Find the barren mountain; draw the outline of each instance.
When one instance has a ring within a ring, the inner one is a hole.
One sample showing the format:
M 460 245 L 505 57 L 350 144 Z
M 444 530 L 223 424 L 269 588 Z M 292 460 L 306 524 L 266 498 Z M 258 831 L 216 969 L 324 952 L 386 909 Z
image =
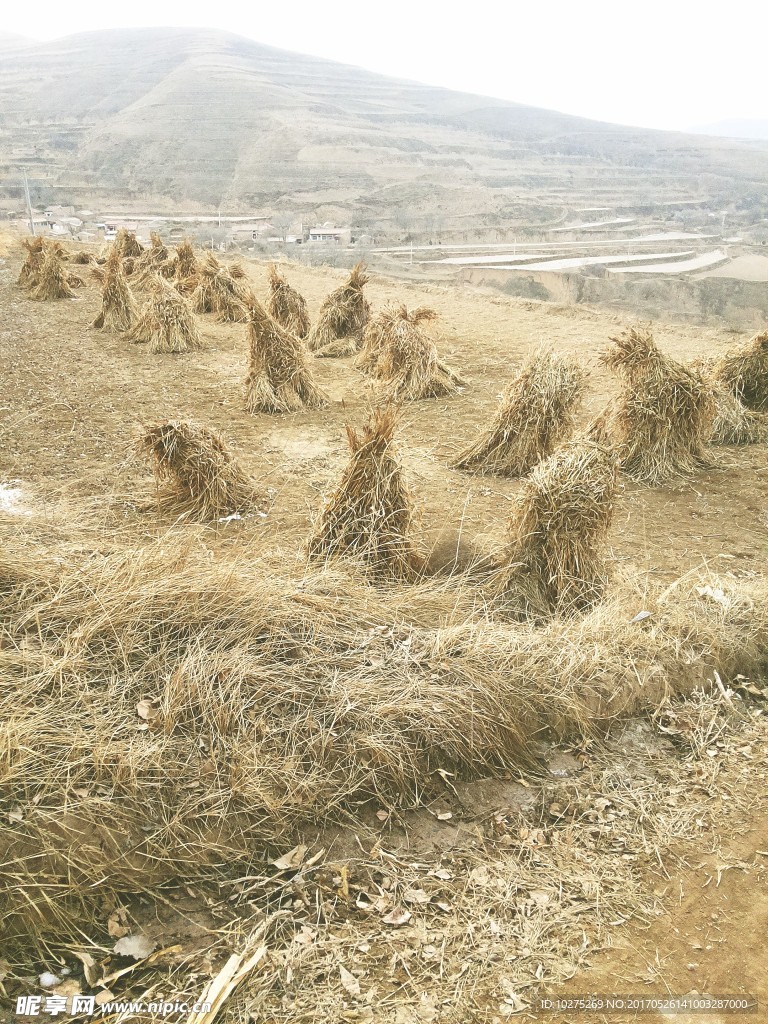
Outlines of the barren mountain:
M 678 200 L 702 193 L 701 172 L 710 176 L 706 189 L 744 195 L 768 176 L 768 145 L 610 125 L 498 100 L 392 79 L 341 64 L 279 50 L 233 35 L 198 29 L 147 29 L 85 33 L 41 44 L 17 39 L 0 44 L 0 188 L 5 198 L 18 198 L 22 165 L 28 169 L 36 202 L 98 203 L 178 208 L 275 209 L 340 212 L 363 223 L 386 217 L 483 218 L 489 224 L 499 217 L 552 220 L 566 204 L 634 205 Z

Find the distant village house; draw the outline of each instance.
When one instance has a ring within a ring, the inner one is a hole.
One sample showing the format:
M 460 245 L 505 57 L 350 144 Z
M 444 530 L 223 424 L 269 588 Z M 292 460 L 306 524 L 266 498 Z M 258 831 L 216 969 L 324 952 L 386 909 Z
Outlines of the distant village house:
M 345 227 L 336 227 L 329 222 L 316 227 L 310 228 L 309 233 L 309 242 L 329 243 L 345 245 L 349 245 L 351 241 L 351 228 Z

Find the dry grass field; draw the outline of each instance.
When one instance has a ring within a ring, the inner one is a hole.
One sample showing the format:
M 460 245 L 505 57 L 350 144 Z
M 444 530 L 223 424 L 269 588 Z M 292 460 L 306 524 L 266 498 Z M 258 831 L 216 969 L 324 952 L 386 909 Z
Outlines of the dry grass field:
M 91 329 L 102 299 L 85 266 L 76 299 L 36 302 L 16 283 L 23 253 L 7 239 L 0 253 L 0 665 L 0 877 L 4 891 L 0 995 L 40 992 L 40 972 L 57 976 L 45 991 L 95 993 L 105 1020 L 160 1020 L 160 1011 L 110 1010 L 111 999 L 169 1001 L 220 995 L 216 1020 L 246 1022 L 489 1022 L 534 1014 L 540 995 L 618 991 L 660 995 L 707 991 L 768 998 L 764 954 L 746 935 L 766 914 L 765 863 L 768 826 L 764 671 L 768 654 L 766 444 L 710 448 L 696 473 L 651 488 L 621 477 L 607 544 L 609 579 L 604 599 L 585 613 L 519 623 L 500 613 L 474 561 L 501 551 L 523 481 L 454 470 L 450 464 L 489 426 L 501 393 L 524 361 L 542 344 L 576 360 L 590 374 L 576 429 L 584 428 L 618 394 L 618 380 L 597 357 L 628 324 L 608 312 L 493 296 L 457 286 L 419 285 L 374 275 L 364 289 L 375 316 L 387 303 L 430 306 L 439 358 L 466 383 L 457 394 L 403 404 L 394 438 L 413 503 L 412 538 L 427 567 L 413 582 L 372 580 L 352 562 L 308 562 L 304 547 L 351 457 L 346 425 L 361 429 L 383 386 L 356 368 L 354 358 L 306 358 L 326 407 L 280 414 L 245 412 L 248 325 L 198 315 L 201 350 L 157 354 L 119 334 Z M 156 484 L 136 442 L 154 423 L 191 420 L 223 438 L 256 497 L 250 510 L 202 524 L 156 504 Z M 717 357 L 741 339 L 718 329 L 659 322 L 652 327 L 659 348 L 681 362 Z M 347 272 L 285 264 L 280 269 L 306 300 L 311 321 Z M 267 304 L 268 265 L 245 262 L 246 284 Z M 556 1018 L 581 1022 L 625 1019 L 596 1012 Z M 236 982 L 228 987 L 221 972 L 231 955 Z M 121 953 L 120 941 L 134 938 L 140 953 Z

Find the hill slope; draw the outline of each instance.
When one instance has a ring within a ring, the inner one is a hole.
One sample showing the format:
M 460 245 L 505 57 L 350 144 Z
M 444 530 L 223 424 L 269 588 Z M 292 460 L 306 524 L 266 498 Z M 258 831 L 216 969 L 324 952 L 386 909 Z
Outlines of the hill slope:
M 0 174 L 7 196 L 18 188 L 20 164 L 29 167 L 38 201 L 162 203 L 167 209 L 195 203 L 232 209 L 285 207 L 297 212 L 332 208 L 364 222 L 386 214 L 488 217 L 513 214 L 520 204 L 547 219 L 562 202 L 618 203 L 672 200 L 687 196 L 702 170 L 719 176 L 739 191 L 768 175 L 768 147 L 610 125 L 505 102 L 397 80 L 317 58 L 289 53 L 221 32 L 192 29 L 144 29 L 81 34 L 46 43 L 16 46 L 4 54 L 0 72 Z

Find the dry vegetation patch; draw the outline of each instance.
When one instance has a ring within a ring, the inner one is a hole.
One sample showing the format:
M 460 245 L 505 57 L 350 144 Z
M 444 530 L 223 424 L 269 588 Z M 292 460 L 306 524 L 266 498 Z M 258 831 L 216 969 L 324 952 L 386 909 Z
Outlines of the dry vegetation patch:
M 603 364 L 620 373 L 624 386 L 616 403 L 608 412 L 606 421 L 618 448 L 624 472 L 639 482 L 659 484 L 680 475 L 689 475 L 707 463 L 706 447 L 711 435 L 716 412 L 712 387 L 704 381 L 699 371 L 688 367 L 664 354 L 656 345 L 650 331 L 633 327 L 612 340 L 612 347 L 600 357 Z
M 525 474 L 544 458 L 551 454 L 557 443 L 567 437 L 574 427 L 574 414 L 587 389 L 587 374 L 576 362 L 544 348 L 533 354 L 504 392 L 498 409 L 490 426 L 473 445 L 461 454 L 454 464 L 458 468 L 509 476 Z
M 270 293 L 267 309 L 270 314 L 277 323 L 300 340 L 306 338 L 310 329 L 310 322 L 306 301 L 303 296 L 290 285 L 273 263 L 268 269 Z
M 393 441 L 396 422 L 395 410 L 391 408 L 373 410 L 369 420 L 359 433 L 348 424 L 347 431 L 351 457 L 337 488 L 326 500 L 308 547 L 311 556 L 331 559 L 344 555 L 360 559 L 376 576 L 406 580 L 413 577 L 418 560 L 411 540 L 412 501 Z
M 768 411 L 768 330 L 755 335 L 749 342 L 724 356 L 717 362 L 713 370 L 714 378 L 743 402 L 748 408 L 760 411 Z
M 458 393 L 466 382 L 440 360 L 435 342 L 426 330 L 425 325 L 435 320 L 438 315 L 432 310 L 422 306 L 410 311 L 404 305 L 382 311 L 364 337 L 363 349 L 358 360 L 358 367 L 382 382 L 384 394 L 389 401 L 396 402 L 442 397 Z
M 486 954 L 506 942 L 505 970 L 524 988 L 561 975 L 576 961 L 582 928 L 603 920 L 596 904 L 624 917 L 637 910 L 638 884 L 620 853 L 654 845 L 670 820 L 669 805 L 660 819 L 654 793 L 628 785 L 622 771 L 570 794 L 553 794 L 547 823 L 501 815 L 454 869 L 461 883 L 449 886 L 444 864 L 388 853 L 385 835 L 341 865 L 328 853 L 304 867 L 306 844 L 271 867 L 276 857 L 328 822 L 354 821 L 364 805 L 396 809 L 447 795 L 461 780 L 536 768 L 542 750 L 531 738 L 546 734 L 579 745 L 595 739 L 611 722 L 642 711 L 665 711 L 671 692 L 686 693 L 713 673 L 751 672 L 768 651 L 765 585 L 693 580 L 661 594 L 626 586 L 582 617 L 556 618 L 542 628 L 494 619 L 469 587 L 429 583 L 380 591 L 338 567 L 287 573 L 284 559 L 256 563 L 238 553 L 213 555 L 200 540 L 167 537 L 152 545 L 81 557 L 31 557 L 18 541 L 0 554 L 2 663 L 10 685 L 0 697 L 2 729 L 0 842 L 7 899 L 4 952 L 15 963 L 49 963 L 52 951 L 65 960 L 84 949 L 109 967 L 107 921 L 142 893 L 209 892 L 222 913 L 237 912 L 223 943 L 264 924 L 262 913 L 286 911 L 269 923 L 270 971 L 245 997 L 264 1007 L 285 995 L 284 965 L 304 966 L 301 1005 L 339 999 L 338 977 L 322 980 L 332 954 L 376 934 L 382 958 L 397 934 L 404 955 L 416 940 L 408 928 L 446 930 L 446 976 L 432 978 L 434 989 L 461 1007 L 500 981 Z M 499 929 L 467 948 L 465 935 L 481 904 Z M 174 988 L 188 991 L 201 951 L 176 961 Z M 162 968 L 162 961 L 119 983 L 123 992 Z M 466 983 L 458 960 L 472 966 Z
M 103 276 L 102 303 L 100 311 L 92 326 L 97 329 L 109 329 L 117 331 L 127 331 L 132 328 L 138 315 L 136 303 L 125 276 L 122 257 L 116 243 L 108 254 Z
M 322 304 L 316 320 L 307 336 L 307 347 L 318 356 L 342 356 L 354 354 L 359 349 L 362 342 L 363 333 L 370 316 L 370 305 L 362 290 L 369 280 L 365 264 L 360 262 L 352 270 L 347 281 L 329 295 Z
M 153 284 L 151 296 L 143 307 L 130 332 L 131 340 L 138 343 L 147 343 L 152 353 L 181 353 L 204 348 L 199 332 L 195 316 L 187 300 L 170 284 L 160 277 L 156 277 Z
M 305 408 L 314 409 L 325 407 L 327 399 L 315 382 L 303 343 L 276 322 L 254 296 L 249 296 L 247 310 L 249 346 L 249 363 L 245 386 L 245 407 L 248 412 L 285 413 Z
M 157 508 L 179 515 L 205 521 L 251 510 L 259 505 L 254 484 L 237 463 L 225 442 L 213 432 L 194 423 L 170 421 L 152 426 L 146 430 L 137 443 L 137 451 L 150 460 L 159 485 Z

